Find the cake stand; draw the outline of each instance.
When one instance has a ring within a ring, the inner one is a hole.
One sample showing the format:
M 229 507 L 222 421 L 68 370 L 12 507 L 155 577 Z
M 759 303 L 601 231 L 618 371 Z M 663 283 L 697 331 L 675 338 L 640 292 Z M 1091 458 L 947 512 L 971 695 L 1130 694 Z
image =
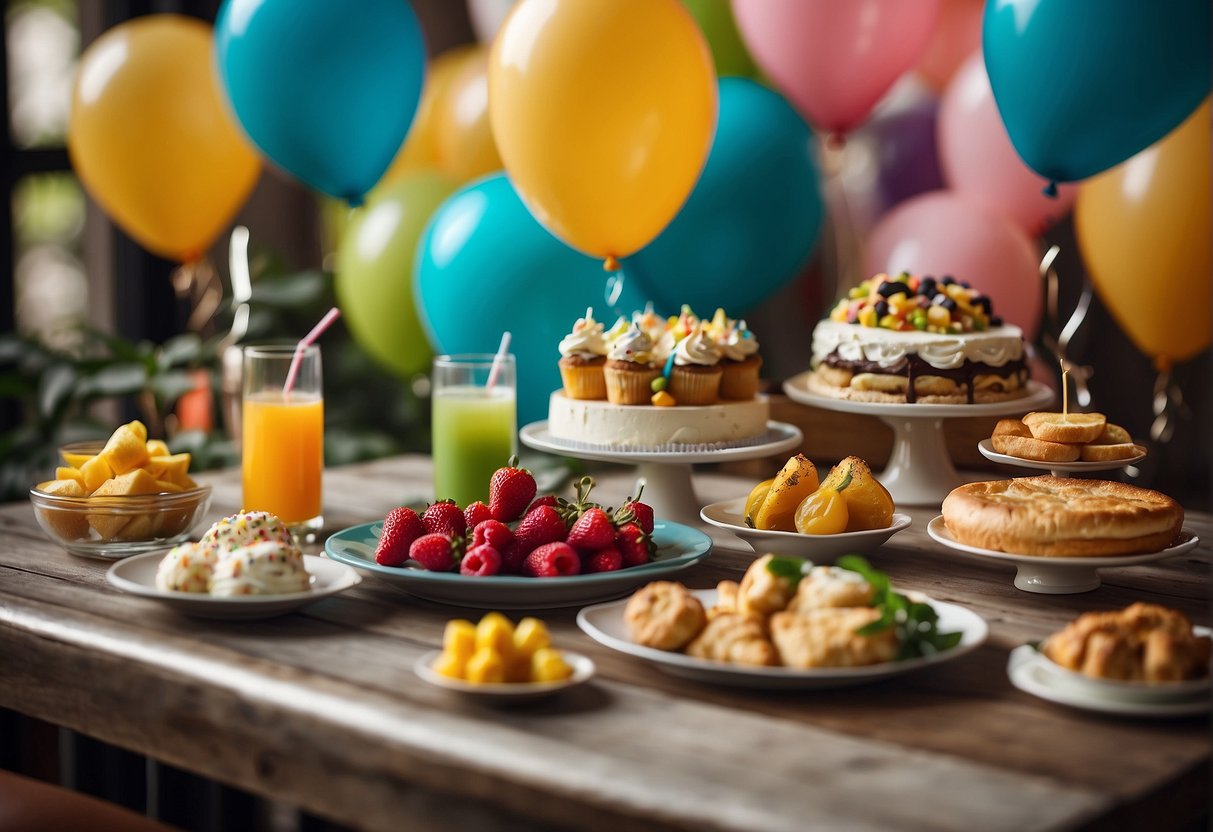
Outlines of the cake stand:
M 644 502 L 652 507 L 656 517 L 690 525 L 698 524 L 701 504 L 695 494 L 691 478 L 693 465 L 697 463 L 716 463 L 761 458 L 792 450 L 801 444 L 803 436 L 797 426 L 769 420 L 766 434 L 754 443 L 703 451 L 660 451 L 616 449 L 592 446 L 552 436 L 546 420 L 529 424 L 520 431 L 520 440 L 530 448 L 560 455 L 589 460 L 637 464 L 637 484 L 644 483 Z
M 978 443 L 978 450 L 986 458 L 997 463 L 1050 472 L 1053 477 L 1067 477 L 1075 474 L 1092 473 L 1121 469 L 1141 461 L 1147 456 L 1144 452 L 1129 458 L 1109 461 L 1079 461 L 1067 463 L 1031 460 L 1000 453 L 994 450 L 991 440 L 987 438 Z
M 1048 405 L 1054 398 L 1053 390 L 1038 382 L 1029 381 L 1027 396 L 999 402 L 971 404 L 880 403 L 838 399 L 816 393 L 808 388 L 809 371 L 785 381 L 783 390 L 795 402 L 827 410 L 875 416 L 894 428 L 894 443 L 888 466 L 878 477 L 898 505 L 938 506 L 952 489 L 967 481 L 951 464 L 942 427 L 945 418 L 983 416 L 1000 416 L 1023 413 Z

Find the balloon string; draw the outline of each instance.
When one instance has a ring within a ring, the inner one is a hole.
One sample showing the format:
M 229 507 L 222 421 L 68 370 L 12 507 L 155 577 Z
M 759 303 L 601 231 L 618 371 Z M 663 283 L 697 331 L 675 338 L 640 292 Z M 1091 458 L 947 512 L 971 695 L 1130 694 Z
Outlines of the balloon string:
M 1068 357 L 1069 343 L 1084 322 L 1092 301 L 1092 289 L 1084 277 L 1083 292 L 1072 314 L 1063 326 L 1060 321 L 1059 294 L 1060 278 L 1054 266 L 1061 247 L 1054 245 L 1046 252 L 1039 266 L 1039 272 L 1046 285 L 1047 315 L 1050 325 L 1061 328 L 1057 338 L 1048 333 L 1044 333 L 1043 340 L 1046 347 L 1069 373 L 1074 382 L 1077 402 L 1083 407 L 1089 407 L 1093 399 L 1087 382 L 1095 373 L 1091 366 L 1074 364 Z

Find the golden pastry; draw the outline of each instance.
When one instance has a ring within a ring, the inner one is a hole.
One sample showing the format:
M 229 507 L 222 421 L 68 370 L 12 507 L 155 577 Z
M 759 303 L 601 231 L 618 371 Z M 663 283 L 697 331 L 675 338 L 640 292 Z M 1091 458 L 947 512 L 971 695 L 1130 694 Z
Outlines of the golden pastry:
M 1058 443 L 1039 439 L 1030 436 L 1004 435 L 991 436 L 991 444 L 997 452 L 1019 458 L 1039 461 L 1067 463 L 1080 459 L 1081 451 L 1080 445 Z
M 860 635 L 855 631 L 880 618 L 880 611 L 871 607 L 848 607 L 779 612 L 770 618 L 771 638 L 784 665 L 800 668 L 864 666 L 894 660 L 898 649 L 898 639 L 892 627 L 869 636 Z
M 776 557 L 767 553 L 751 564 L 744 575 L 738 589 L 737 609 L 739 613 L 763 616 L 784 609 L 796 592 L 796 586 L 786 578 L 771 571 L 767 565 Z
M 1032 433 L 1022 421 L 1018 419 L 1001 419 L 996 425 L 991 436 L 1006 436 L 1031 437 Z
M 1102 433 L 1106 424 L 1106 416 L 1098 413 L 1073 413 L 1033 412 L 1024 416 L 1022 420 L 1031 432 L 1034 438 L 1052 442 L 1065 443 L 1086 443 L 1097 439 Z
M 1124 428 L 1118 425 L 1111 423 L 1107 423 L 1098 437 L 1090 442 L 1091 444 L 1106 445 L 1110 445 L 1132 443 L 1132 438 L 1128 431 Z
M 725 580 L 719 582 L 717 586 L 717 600 L 714 606 L 709 609 L 707 613 L 709 619 L 721 614 L 737 613 L 738 609 L 738 598 L 739 584 L 734 581 Z
M 724 662 L 756 666 L 773 666 L 779 664 L 777 651 L 766 635 L 762 619 L 752 616 L 730 613 L 725 613 L 713 617 L 702 631 L 686 648 L 687 655 L 699 658 Z
M 1088 444 L 1081 447 L 1081 460 L 1090 462 L 1115 461 L 1132 458 L 1145 453 L 1144 448 L 1131 442 L 1126 443 L 1104 444 Z
M 706 623 L 706 615 L 701 603 L 687 588 L 678 583 L 661 581 L 650 583 L 633 594 L 625 607 L 624 618 L 633 639 L 638 644 L 664 650 L 679 650 L 698 635 Z
M 876 589 L 856 572 L 831 566 L 812 567 L 807 576 L 801 580 L 795 596 L 786 609 L 792 611 L 804 611 L 823 608 L 865 607 L 871 604 Z
M 1209 675 L 1209 665 L 1213 642 L 1208 636 L 1195 636 L 1190 621 L 1182 613 L 1157 605 L 1138 602 L 1121 611 L 1085 613 L 1049 638 L 1042 645 L 1041 651 L 1056 664 L 1092 677 L 1128 681 L 1168 682 L 1203 678 Z

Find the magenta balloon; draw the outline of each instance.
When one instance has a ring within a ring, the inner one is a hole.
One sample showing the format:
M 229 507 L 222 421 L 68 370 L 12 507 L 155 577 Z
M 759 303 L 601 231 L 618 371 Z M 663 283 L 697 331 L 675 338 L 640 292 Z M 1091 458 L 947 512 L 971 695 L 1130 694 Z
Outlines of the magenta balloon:
M 1028 167 L 1016 153 L 997 109 L 980 49 L 966 60 L 947 87 L 940 106 L 938 130 L 939 149 L 945 180 L 952 189 L 1005 216 L 1030 234 L 1036 235 L 1070 212 L 1077 192 L 1077 185 L 1059 185 L 1057 198 L 1050 198 L 1042 193 L 1048 182 Z
M 959 280 L 965 280 L 991 297 L 995 314 L 1022 328 L 1029 339 L 1034 338 L 1040 322 L 1043 300 L 1038 271 L 1039 252 L 1026 234 L 1008 220 L 954 192 L 937 191 L 916 197 L 900 205 L 882 219 L 873 230 L 866 244 L 864 274 L 910 272 L 921 275 L 952 276 Z
M 941 0 L 733 0 L 734 18 L 752 57 L 815 127 L 842 134 L 860 124 L 897 79 L 916 64 L 931 39 Z

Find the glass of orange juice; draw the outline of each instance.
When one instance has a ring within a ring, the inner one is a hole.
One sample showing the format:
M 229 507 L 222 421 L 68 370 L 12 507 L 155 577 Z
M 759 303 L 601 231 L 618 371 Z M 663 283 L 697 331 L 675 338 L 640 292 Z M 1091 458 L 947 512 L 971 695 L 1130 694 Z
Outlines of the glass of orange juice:
M 322 525 L 323 413 L 321 358 L 319 347 L 314 345 L 305 348 L 290 392 L 284 390 L 296 346 L 280 346 L 248 346 L 244 348 L 242 406 L 242 448 L 243 510 L 248 511 L 267 511 L 279 516 L 301 538 L 310 540 Z

